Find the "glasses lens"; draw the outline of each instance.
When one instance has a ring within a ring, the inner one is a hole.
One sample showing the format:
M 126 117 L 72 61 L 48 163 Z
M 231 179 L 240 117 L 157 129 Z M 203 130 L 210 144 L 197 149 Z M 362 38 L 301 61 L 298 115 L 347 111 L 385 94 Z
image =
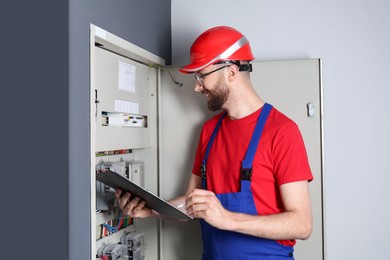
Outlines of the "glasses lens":
M 200 75 L 196 74 L 194 74 L 196 81 L 197 79 L 198 84 L 203 85 L 203 81 Z

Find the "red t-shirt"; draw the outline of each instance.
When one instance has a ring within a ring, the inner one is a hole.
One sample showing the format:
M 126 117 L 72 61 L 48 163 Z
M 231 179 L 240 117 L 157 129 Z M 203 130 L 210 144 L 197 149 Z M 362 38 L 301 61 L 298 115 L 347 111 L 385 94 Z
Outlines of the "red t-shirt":
M 284 211 L 280 193 L 279 186 L 286 183 L 305 180 L 311 181 L 313 177 L 309 165 L 306 150 L 297 124 L 273 107 L 265 124 L 253 162 L 253 170 L 251 186 L 258 215 L 266 215 L 279 213 Z M 217 194 L 236 192 L 240 191 L 240 169 L 261 109 L 241 119 L 233 120 L 226 116 L 223 121 L 209 153 L 207 164 L 207 188 Z M 205 122 L 199 140 L 192 172 L 200 177 L 200 167 L 211 135 L 221 115 L 220 114 Z M 292 246 L 296 244 L 294 240 L 279 241 L 279 243 Z

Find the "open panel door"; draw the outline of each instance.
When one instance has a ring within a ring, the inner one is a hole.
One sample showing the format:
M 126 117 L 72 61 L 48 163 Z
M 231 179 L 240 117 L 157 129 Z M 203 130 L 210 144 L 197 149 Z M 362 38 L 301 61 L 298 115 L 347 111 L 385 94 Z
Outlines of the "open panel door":
M 313 216 L 313 231 L 309 240 L 303 241 L 298 240 L 295 249 L 295 258 L 301 260 L 320 260 L 324 259 L 323 252 L 323 208 L 322 189 L 323 185 L 322 170 L 323 161 L 322 154 L 322 134 L 321 69 L 321 60 L 317 59 L 311 60 L 281 61 L 259 62 L 253 62 L 253 72 L 251 76 L 253 85 L 262 98 L 292 119 L 298 124 L 304 140 L 308 155 L 310 165 L 314 178 L 310 185 Z

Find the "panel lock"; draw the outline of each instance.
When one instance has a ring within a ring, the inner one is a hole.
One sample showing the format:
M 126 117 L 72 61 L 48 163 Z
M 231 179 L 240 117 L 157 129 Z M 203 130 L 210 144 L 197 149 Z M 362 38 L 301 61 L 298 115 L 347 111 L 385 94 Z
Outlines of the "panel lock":
M 307 108 L 307 113 L 308 117 L 313 117 L 315 116 L 314 103 L 310 102 L 306 104 Z

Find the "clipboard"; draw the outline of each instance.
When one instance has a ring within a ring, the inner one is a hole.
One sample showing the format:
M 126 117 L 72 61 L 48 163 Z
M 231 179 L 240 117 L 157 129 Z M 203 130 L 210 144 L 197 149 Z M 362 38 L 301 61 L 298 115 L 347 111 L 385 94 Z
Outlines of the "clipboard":
M 140 198 L 146 202 L 146 206 L 158 212 L 164 216 L 175 219 L 180 220 L 192 220 L 193 218 L 173 205 L 149 191 L 130 180 L 118 173 L 108 170 L 101 171 L 96 171 L 96 180 L 101 182 L 105 184 L 114 189 L 120 188 L 124 191 L 129 191 L 132 195 Z

